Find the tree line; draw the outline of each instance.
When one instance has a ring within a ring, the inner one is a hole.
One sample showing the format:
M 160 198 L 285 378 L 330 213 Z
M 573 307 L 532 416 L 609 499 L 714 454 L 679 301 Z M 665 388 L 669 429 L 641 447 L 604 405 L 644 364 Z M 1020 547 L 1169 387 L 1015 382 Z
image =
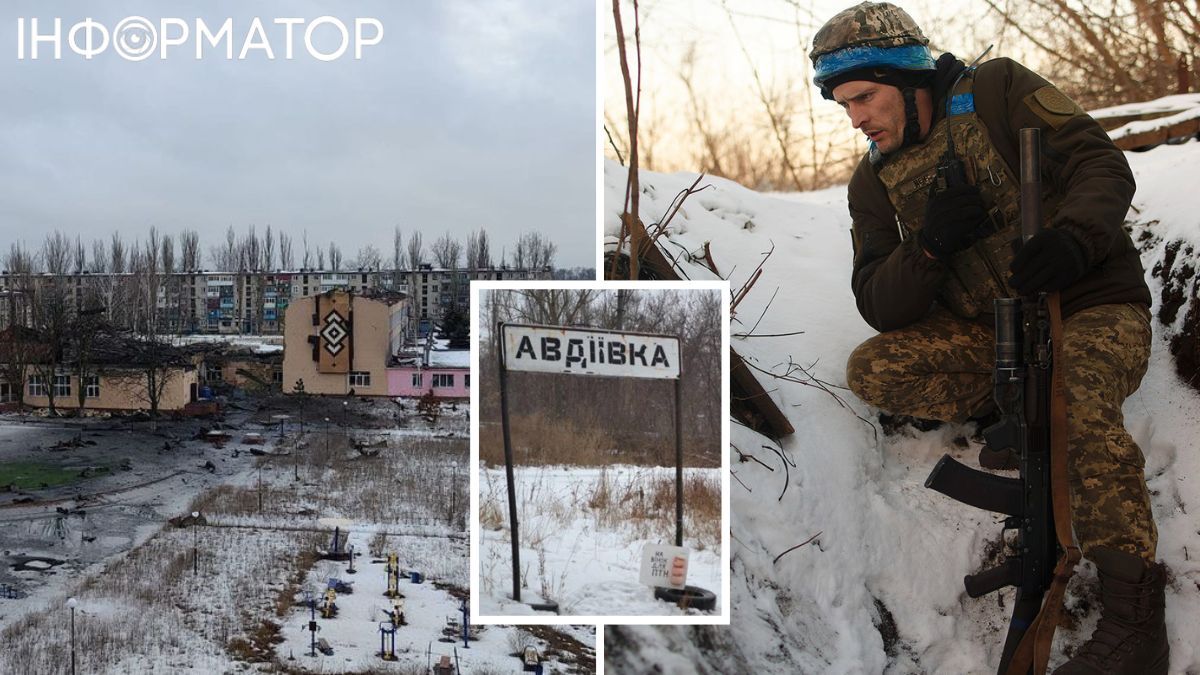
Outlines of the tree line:
M 719 3 L 703 33 L 680 29 L 693 23 L 689 2 L 670 0 L 638 3 L 614 0 L 613 9 L 624 15 L 624 41 L 629 56 L 638 112 L 636 145 L 640 167 L 656 171 L 696 171 L 726 177 L 757 190 L 812 190 L 845 182 L 866 149 L 837 106 L 821 98 L 813 85 L 808 53 L 814 33 L 832 14 L 791 0 L 761 3 L 752 11 L 742 11 L 733 3 Z M 950 50 L 967 63 L 993 44 L 989 58 L 1008 55 L 1041 73 L 1086 110 L 1200 91 L 1200 8 L 1194 0 L 1116 0 L 1102 4 L 1078 0 L 976 0 L 961 3 L 907 7 L 928 35 L 934 55 Z M 611 18 L 605 46 L 611 66 L 604 113 L 608 156 L 625 164 L 631 155 L 628 118 L 616 74 L 617 39 Z M 734 44 L 734 58 L 713 45 Z
M 47 234 L 39 246 L 32 247 L 13 241 L 3 258 L 3 269 L 10 275 L 45 273 L 58 275 L 92 273 L 143 273 L 164 274 L 198 271 L 205 268 L 216 271 L 236 273 L 295 270 L 299 268 L 337 272 L 345 270 L 411 270 L 427 264 L 446 269 L 487 269 L 498 266 L 541 269 L 553 265 L 558 246 L 538 231 L 523 232 L 509 251 L 502 249 L 497 257 L 487 228 L 471 232 L 461 241 L 447 232 L 431 242 L 426 242 L 421 231 L 412 231 L 406 239 L 398 226 L 393 229 L 390 256 L 386 257 L 379 247 L 369 243 L 359 248 L 354 258 L 347 258 L 337 241 L 323 245 L 310 244 L 306 230 L 296 242 L 293 235 L 267 227 L 260 232 L 251 224 L 240 234 L 230 225 L 220 241 L 210 244 L 203 253 L 198 231 L 184 228 L 177 237 L 151 226 L 144 239 L 127 239 L 119 232 L 87 242 L 57 230 Z

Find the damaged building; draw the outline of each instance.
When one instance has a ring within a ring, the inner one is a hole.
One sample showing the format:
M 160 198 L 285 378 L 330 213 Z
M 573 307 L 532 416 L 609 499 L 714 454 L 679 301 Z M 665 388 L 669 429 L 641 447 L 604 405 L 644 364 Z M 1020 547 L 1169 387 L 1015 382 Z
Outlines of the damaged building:
M 75 335 L 58 345 L 39 331 L 12 325 L 0 332 L 0 400 L 9 405 L 20 402 L 29 407 L 55 410 L 180 412 L 199 397 L 199 374 L 201 358 L 191 351 L 166 343 L 122 333 L 100 332 L 85 336 Z
M 411 328 L 413 311 L 408 295 L 388 294 L 377 297 L 367 297 L 335 289 L 317 296 L 297 299 L 292 304 L 284 335 L 283 387 L 285 392 L 330 395 L 389 396 L 420 396 L 430 393 L 441 398 L 467 398 L 469 390 L 469 351 L 434 350 L 428 337 L 421 348 L 409 347 L 418 340 Z

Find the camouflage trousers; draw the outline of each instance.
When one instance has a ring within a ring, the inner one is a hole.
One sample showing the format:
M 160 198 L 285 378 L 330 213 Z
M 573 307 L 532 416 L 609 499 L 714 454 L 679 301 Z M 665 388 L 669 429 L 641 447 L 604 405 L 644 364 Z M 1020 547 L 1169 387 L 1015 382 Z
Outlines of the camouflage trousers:
M 1124 426 L 1122 404 L 1139 386 L 1147 368 L 1151 339 L 1150 314 L 1142 304 L 1100 305 L 1077 312 L 1063 322 L 1062 364 L 1068 410 L 1068 459 L 1072 517 L 1076 539 L 1085 555 L 1095 546 L 1107 546 L 1154 560 L 1157 538 L 1144 475 L 1144 455 Z M 852 353 L 846 370 L 849 388 L 864 401 L 890 413 L 959 423 L 993 409 L 994 330 L 992 326 L 959 318 L 939 307 L 924 319 L 908 327 L 879 334 L 863 343 Z

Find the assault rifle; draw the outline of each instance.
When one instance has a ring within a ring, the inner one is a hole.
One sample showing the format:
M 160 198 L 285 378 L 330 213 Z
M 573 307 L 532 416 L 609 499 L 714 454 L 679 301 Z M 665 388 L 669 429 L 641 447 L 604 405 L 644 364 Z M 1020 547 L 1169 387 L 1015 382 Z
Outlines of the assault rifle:
M 924 485 L 968 505 L 1005 515 L 1004 530 L 1015 530 L 1015 541 L 1005 560 L 997 566 L 965 577 L 964 584 L 969 597 L 976 598 L 1008 586 L 1016 587 L 1015 603 L 998 671 L 1006 674 L 1020 643 L 1042 609 L 1043 599 L 1054 580 L 1059 551 L 1051 491 L 1051 390 L 1052 367 L 1051 314 L 1048 300 L 1058 301 L 1042 292 L 1034 296 L 995 299 L 995 341 L 994 398 L 1000 420 L 983 431 L 986 444 L 994 451 L 1012 450 L 1018 456 L 1019 478 L 1005 477 L 970 468 L 946 455 L 940 459 Z M 1040 137 L 1038 128 L 1020 130 L 1021 169 L 1021 239 L 1026 242 L 1041 227 L 1040 180 Z M 1060 601 L 1053 593 L 1046 606 Z

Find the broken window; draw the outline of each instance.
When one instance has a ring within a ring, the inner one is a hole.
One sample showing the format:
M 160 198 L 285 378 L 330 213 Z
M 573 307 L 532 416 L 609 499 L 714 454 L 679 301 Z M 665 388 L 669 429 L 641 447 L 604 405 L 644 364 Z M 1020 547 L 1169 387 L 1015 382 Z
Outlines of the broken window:
M 371 383 L 370 372 L 364 371 L 353 371 L 349 373 L 349 384 L 353 387 L 368 387 Z
M 452 388 L 454 385 L 454 375 L 447 373 L 435 373 L 433 376 L 433 388 Z
M 421 388 L 423 385 L 423 373 L 417 372 L 412 374 L 412 387 L 417 388 Z

